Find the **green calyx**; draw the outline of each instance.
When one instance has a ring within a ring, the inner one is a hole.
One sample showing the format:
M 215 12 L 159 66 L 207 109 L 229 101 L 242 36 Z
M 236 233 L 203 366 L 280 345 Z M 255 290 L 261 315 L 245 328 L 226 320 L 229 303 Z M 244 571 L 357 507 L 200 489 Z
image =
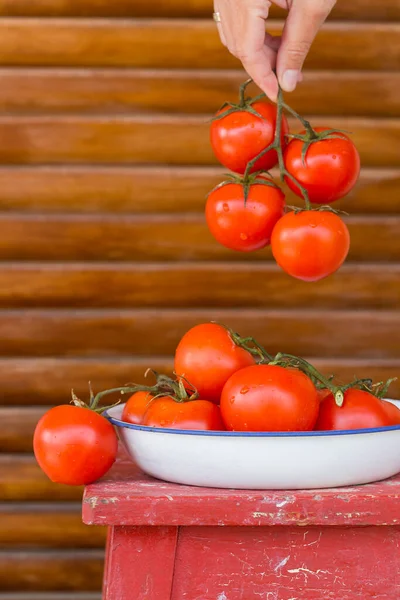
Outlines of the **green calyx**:
M 248 112 L 254 116 L 264 120 L 264 117 L 254 109 L 253 104 L 267 97 L 264 93 L 258 95 L 252 98 L 245 95 L 247 86 L 252 83 L 252 79 L 248 79 L 240 86 L 239 93 L 239 103 L 226 102 L 220 107 L 216 115 L 210 121 L 214 121 L 220 120 L 233 113 L 240 111 L 244 111 Z
M 246 206 L 251 186 L 256 185 L 261 185 L 278 189 L 280 189 L 278 185 L 273 181 L 272 176 L 268 171 L 259 171 L 257 172 L 242 176 L 237 174 L 231 173 L 226 174 L 226 179 L 213 188 L 207 195 L 207 198 L 212 193 L 221 188 L 233 184 L 240 185 L 243 187 L 244 203 Z
M 335 139 L 345 139 L 342 134 L 346 134 L 350 132 L 336 129 L 330 129 L 319 132 L 316 132 L 307 121 L 304 121 L 308 126 L 305 134 L 287 134 L 287 138 L 296 139 L 303 142 L 301 155 L 303 167 L 307 166 L 306 165 L 306 159 L 307 153 L 309 149 L 312 144 L 326 140 Z

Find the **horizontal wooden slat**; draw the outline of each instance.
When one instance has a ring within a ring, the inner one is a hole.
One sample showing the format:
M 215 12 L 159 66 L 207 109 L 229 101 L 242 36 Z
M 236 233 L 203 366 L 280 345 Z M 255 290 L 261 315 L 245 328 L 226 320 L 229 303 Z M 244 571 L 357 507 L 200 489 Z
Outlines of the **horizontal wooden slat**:
M 400 358 L 400 313 L 361 311 L 357 305 L 357 311 L 338 311 L 336 305 L 334 311 L 300 310 L 295 311 L 235 309 L 161 310 L 109 311 L 72 311 L 0 311 L 1 350 L 2 357 L 13 356 L 49 356 L 92 356 L 107 357 L 114 355 L 132 359 L 132 355 L 147 355 L 152 356 L 173 354 L 180 338 L 186 330 L 198 323 L 214 320 L 225 323 L 245 335 L 256 335 L 271 353 L 285 351 L 293 354 L 324 357 L 381 358 Z M 73 379 L 65 382 L 65 389 L 69 390 L 76 385 Z M 355 286 L 351 286 L 351 293 L 355 294 Z M 146 366 L 151 367 L 151 358 Z M 318 294 L 312 290 L 313 298 Z M 345 285 L 340 290 L 345 293 Z M 66 401 L 70 399 L 68 390 Z
M 250 262 L 272 260 L 270 247 L 261 252 L 245 253 L 234 252 L 217 243 L 209 232 L 203 214 L 193 215 L 116 216 L 107 214 L 86 216 L 78 215 L 51 217 L 47 215 L 0 215 L 0 260 L 47 261 L 182 261 L 209 261 Z M 382 262 L 400 261 L 400 217 L 376 216 L 371 217 L 355 216 L 346 218 L 351 237 L 351 244 L 348 259 L 363 262 Z
M 162 112 L 195 114 L 200 113 L 213 114 L 225 100 L 236 101 L 239 86 L 246 77 L 244 71 L 150 71 L 103 69 L 24 69 L 0 69 L 0 113 L 35 114 L 58 113 L 62 114 L 125 113 L 137 112 L 144 113 Z M 400 100 L 398 92 L 400 85 L 400 73 L 392 72 L 323 72 L 305 71 L 303 82 L 290 97 L 290 103 L 298 112 L 320 115 L 396 117 L 400 115 Z M 257 91 L 255 86 L 248 87 L 249 94 L 255 95 Z
M 88 550 L 82 551 L 74 550 L 58 551 L 54 550 L 44 551 L 12 551 L 6 550 L 0 552 L 0 579 L 3 591 L 79 591 L 97 591 L 101 590 L 104 554 L 101 550 Z
M 0 0 L 0 14 L 6 16 L 49 16 L 134 17 L 152 17 L 156 16 L 169 18 L 178 17 L 210 17 L 210 5 L 208 0 L 153 0 L 150 5 L 146 0 L 115 0 L 111 2 L 107 0 L 39 0 L 32 2 L 28 0 Z M 331 19 L 342 19 L 371 21 L 380 21 L 400 19 L 400 10 L 397 0 L 352 0 L 352 2 L 338 2 L 331 13 Z M 272 4 L 269 16 L 283 18 L 285 11 Z
M 205 196 L 224 176 L 224 170 L 217 167 L 136 167 L 124 166 L 108 167 L 74 166 L 28 167 L 0 166 L 0 211 L 23 211 L 49 213 L 84 213 L 101 212 L 124 213 L 158 213 L 203 212 L 205 204 Z M 334 206 L 352 214 L 361 213 L 400 213 L 400 170 L 392 169 L 363 169 L 357 185 L 352 192 Z M 302 203 L 300 199 L 286 189 L 286 200 L 289 205 Z
M 108 307 L 129 308 L 146 306 L 155 308 L 214 307 L 304 308 L 309 306 L 328 309 L 361 308 L 398 309 L 400 295 L 400 264 L 346 264 L 334 275 L 315 283 L 307 283 L 291 278 L 273 264 L 235 263 L 234 278 L 230 263 L 192 263 L 186 266 L 177 264 L 149 265 L 109 264 L 4 264 L 0 266 L 0 308 L 35 308 L 39 306 L 65 308 L 99 308 Z
M 0 117 L 0 162 L 9 164 L 66 163 L 164 163 L 172 165 L 204 165 L 216 163 L 209 141 L 209 126 L 206 117 L 200 116 L 133 116 L 81 117 L 75 116 L 63 117 Z M 353 133 L 352 139 L 358 148 L 363 166 L 400 166 L 400 154 L 398 150 L 400 142 L 400 119 L 368 119 L 308 117 L 315 126 L 322 125 L 346 130 Z M 290 120 L 294 132 L 299 130 L 298 124 Z
M 101 527 L 93 527 L 89 528 L 82 523 L 81 504 L 30 504 L 0 503 L 0 548 L 25 548 L 29 547 L 40 548 L 103 548 L 105 543 L 106 529 Z M 26 413 L 19 415 L 24 418 Z
M 81 500 L 83 488 L 79 487 L 54 484 L 47 477 L 38 466 L 34 457 L 30 455 L 12 455 L 0 454 L 0 501 L 4 502 L 11 501 L 74 501 L 78 502 Z
M 186 20 L 99 20 L 49 19 L 45 20 L 0 18 L 0 65 L 35 66 L 116 66 L 144 68 L 179 68 L 202 69 L 238 68 L 240 64 L 220 42 L 217 30 L 211 19 L 194 21 Z M 399 64 L 400 52 L 400 23 L 349 24 L 329 23 L 324 26 L 314 42 L 306 62 L 306 67 L 312 69 L 331 69 L 396 70 Z M 274 36 L 281 33 L 283 22 L 271 21 L 267 28 Z
M 88 400 L 88 382 L 91 381 L 96 391 L 113 388 L 131 382 L 148 384 L 150 380 L 144 377 L 146 370 L 150 367 L 161 373 L 173 374 L 173 359 L 169 356 L 164 357 L 155 355 L 144 357 L 122 355 L 117 357 L 113 356 L 85 358 L 18 358 L 0 359 L 0 404 L 8 406 L 16 405 L 21 406 L 40 404 L 49 406 L 68 402 L 72 386 L 80 398 Z M 372 358 L 319 358 L 310 359 L 326 375 L 334 374 L 340 381 L 350 381 L 354 376 L 362 377 L 366 374 L 376 382 L 398 376 L 400 369 L 400 358 Z M 400 378 L 390 386 L 390 395 L 396 398 L 400 396 Z M 283 347 L 281 340 L 276 340 L 273 345 Z M 88 328 L 92 336 L 94 329 Z

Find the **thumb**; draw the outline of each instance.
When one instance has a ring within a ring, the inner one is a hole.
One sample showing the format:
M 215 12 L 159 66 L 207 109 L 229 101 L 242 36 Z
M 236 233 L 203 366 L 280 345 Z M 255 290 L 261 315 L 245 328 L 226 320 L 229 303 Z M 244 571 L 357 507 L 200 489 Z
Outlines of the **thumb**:
M 293 91 L 300 78 L 300 73 L 305 59 L 310 49 L 312 43 L 318 31 L 331 11 L 335 3 L 335 0 L 293 0 L 285 25 L 282 35 L 282 39 L 277 58 L 277 70 L 278 80 L 283 90 L 289 92 Z

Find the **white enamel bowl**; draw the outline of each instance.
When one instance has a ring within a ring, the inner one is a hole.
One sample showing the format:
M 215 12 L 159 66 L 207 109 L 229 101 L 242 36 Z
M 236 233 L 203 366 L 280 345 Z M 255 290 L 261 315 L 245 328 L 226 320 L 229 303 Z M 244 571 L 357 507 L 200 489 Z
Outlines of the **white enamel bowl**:
M 220 488 L 255 489 L 307 489 L 345 486 L 368 483 L 388 478 L 400 472 L 400 426 L 350 431 L 271 433 L 194 431 L 154 428 L 129 424 L 120 420 L 124 405 L 118 405 L 104 413 L 115 427 L 122 442 L 133 461 L 147 474 L 163 480 L 190 485 Z M 400 401 L 391 401 L 399 407 Z

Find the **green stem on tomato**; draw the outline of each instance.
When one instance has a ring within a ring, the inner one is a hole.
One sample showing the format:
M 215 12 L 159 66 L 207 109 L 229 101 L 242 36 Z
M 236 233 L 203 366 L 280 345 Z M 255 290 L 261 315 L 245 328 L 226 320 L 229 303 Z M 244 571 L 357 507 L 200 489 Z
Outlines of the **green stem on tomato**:
M 287 104 L 283 101 L 282 104 L 283 108 L 286 110 L 293 116 L 298 120 L 299 120 L 304 127 L 307 133 L 307 136 L 309 140 L 316 139 L 318 139 L 318 136 L 314 130 L 310 122 L 304 118 Z
M 344 397 L 344 387 L 334 385 L 330 379 L 325 377 L 312 365 L 304 359 L 287 353 L 278 353 L 271 364 L 278 364 L 287 359 L 291 360 L 306 373 L 310 377 L 315 379 L 324 385 L 327 389 L 331 391 L 334 396 L 336 403 L 339 407 L 343 405 Z
M 250 78 L 240 85 L 239 92 L 239 106 L 241 107 L 245 107 L 246 103 L 245 93 L 248 85 L 253 82 L 251 78 Z
M 296 178 L 287 171 L 284 163 L 282 145 L 281 141 L 283 108 L 287 106 L 283 100 L 283 94 L 281 88 L 279 87 L 277 102 L 277 113 L 275 134 L 273 142 L 263 150 L 247 164 L 243 178 L 245 187 L 248 183 L 251 170 L 259 159 L 263 157 L 268 151 L 275 150 L 277 154 L 281 181 L 284 181 L 285 176 L 295 183 L 302 195 L 305 203 L 305 209 L 310 211 L 311 207 L 307 190 L 300 184 Z

